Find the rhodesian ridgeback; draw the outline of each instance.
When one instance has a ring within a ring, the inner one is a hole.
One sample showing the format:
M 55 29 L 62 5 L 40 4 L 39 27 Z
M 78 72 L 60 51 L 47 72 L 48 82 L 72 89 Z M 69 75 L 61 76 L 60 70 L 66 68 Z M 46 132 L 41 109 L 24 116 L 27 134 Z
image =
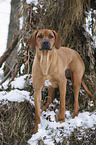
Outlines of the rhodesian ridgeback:
M 31 49 L 35 49 L 36 47 L 36 53 L 32 69 L 33 85 L 34 89 L 34 93 L 35 111 L 35 123 L 34 132 L 35 134 L 38 130 L 38 124 L 40 124 L 40 116 L 41 96 L 41 90 L 44 85 L 45 85 L 45 81 L 47 80 L 50 82 L 50 86 L 48 86 L 48 96 L 49 96 L 46 104 L 42 107 L 42 111 L 44 111 L 49 105 L 53 100 L 55 96 L 54 92 L 55 88 L 59 87 L 60 95 L 59 114 L 57 120 L 63 122 L 65 121 L 65 103 L 66 87 L 67 79 L 65 75 L 66 70 L 71 70 L 72 74 L 72 79 L 74 94 L 74 105 L 73 118 L 78 115 L 79 104 L 78 101 L 78 97 L 81 85 L 81 83 L 89 95 L 93 98 L 94 98 L 90 91 L 88 89 L 84 81 L 83 76 L 85 69 L 84 63 L 83 62 L 80 56 L 75 50 L 65 47 L 61 47 L 62 39 L 54 30 L 43 29 L 35 31 L 30 37 L 29 37 L 27 43 L 28 41 L 29 46 Z

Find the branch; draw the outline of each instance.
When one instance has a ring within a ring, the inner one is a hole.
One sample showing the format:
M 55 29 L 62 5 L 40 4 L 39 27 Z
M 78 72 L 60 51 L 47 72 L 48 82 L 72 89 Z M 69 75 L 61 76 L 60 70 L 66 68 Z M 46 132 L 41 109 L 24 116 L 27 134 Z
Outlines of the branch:
M 18 40 L 19 34 L 16 35 L 16 36 L 12 41 L 8 47 L 8 48 L 0 58 L 0 67 L 1 67 L 3 63 L 8 57 L 14 49 L 18 42 Z
M 16 65 L 16 63 L 14 63 L 12 67 L 8 73 L 0 83 L 1 86 L 7 79 L 11 73 L 13 69 Z

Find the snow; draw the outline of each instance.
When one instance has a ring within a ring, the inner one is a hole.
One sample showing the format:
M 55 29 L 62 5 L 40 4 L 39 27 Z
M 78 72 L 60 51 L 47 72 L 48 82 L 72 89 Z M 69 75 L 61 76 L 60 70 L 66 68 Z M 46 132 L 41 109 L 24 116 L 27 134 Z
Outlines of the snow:
M 63 123 L 58 122 L 58 124 L 55 120 L 55 116 L 54 118 L 55 114 L 56 116 L 55 112 L 51 111 L 46 111 L 48 112 L 43 112 L 40 117 L 41 117 L 41 124 L 37 127 L 39 127 L 38 132 L 36 134 L 32 135 L 32 138 L 27 142 L 31 145 L 37 145 L 38 141 L 38 140 L 42 139 L 46 145 L 52 145 L 52 144 L 54 145 L 54 140 L 55 138 L 58 143 L 63 141 L 64 136 L 66 136 L 66 137 L 70 135 L 72 131 L 74 131 L 75 128 L 81 128 L 82 135 L 84 133 L 84 129 L 88 128 L 92 128 L 93 125 L 96 124 L 96 114 L 95 112 L 91 113 L 87 112 L 79 113 L 78 117 L 75 117 L 73 120 L 70 114 L 69 116 L 70 112 L 69 111 L 65 111 L 66 115 L 68 114 L 69 117 L 65 119 L 67 120 Z M 46 120 L 47 116 L 50 116 L 51 120 L 51 121 Z M 44 116 L 42 115 L 44 115 L 47 114 L 45 119 Z
M 91 128 L 93 128 L 94 125 L 96 125 L 96 112 L 87 112 L 83 111 L 82 114 L 80 111 L 78 115 L 78 116 L 73 119 L 72 120 L 72 115 L 70 111 L 66 110 L 65 113 L 65 122 L 61 123 L 62 122 L 56 122 L 55 119 L 55 115 L 56 117 L 59 111 L 57 108 L 55 111 L 50 111 L 50 109 L 47 109 L 45 113 L 45 111 L 42 112 L 40 116 L 41 122 L 38 126 L 38 131 L 37 133 L 32 135 L 28 142 L 31 145 L 37 145 L 38 140 L 42 139 L 46 145 L 54 145 L 54 141 L 55 139 L 58 143 L 63 141 L 64 137 L 68 137 L 73 132 L 75 128 L 78 128 L 81 132 L 81 134 L 84 134 L 84 129 Z M 11 86 L 12 90 L 9 92 L 5 91 L 1 91 L 0 94 L 0 100 L 5 100 L 12 101 L 12 102 L 16 101 L 20 102 L 26 100 L 30 102 L 30 103 L 34 105 L 34 99 L 32 95 L 30 98 L 30 92 L 26 91 L 23 90 L 25 82 L 25 79 L 28 78 L 28 75 L 23 75 L 25 76 L 21 76 L 14 79 L 15 80 L 11 82 Z M 58 103 L 59 106 L 59 101 L 55 98 L 53 102 L 49 107 L 53 106 L 54 109 Z M 93 103 L 91 100 L 89 103 L 90 106 L 94 104 Z M 2 86 L 5 87 L 6 87 L 8 83 L 8 81 L 5 82 L 6 86 Z M 32 83 L 32 79 L 30 82 Z M 80 140 L 80 137 L 79 138 Z
M 50 86 L 52 85 L 50 81 L 49 80 L 45 80 L 44 86 L 47 86 L 45 87 Z
M 0 69 L 0 82 L 3 77 L 3 71 L 4 63 Z
M 22 89 L 20 90 L 24 89 L 25 85 L 26 87 L 26 79 L 30 76 L 26 74 L 26 75 L 21 76 L 16 78 L 10 83 L 11 87 L 11 89 Z M 3 85 L 3 89 L 5 89 L 5 91 L 8 87 L 9 81 L 11 80 L 7 79 L 3 84 L 1 87 L 0 85 L 0 88 L 1 90 Z M 32 82 L 32 77 L 30 80 L 28 79 L 29 82 L 27 82 L 31 84 Z
M 37 14 L 37 9 L 36 5 L 38 4 L 38 0 L 26 0 L 27 4 L 29 4 L 34 3 L 35 7 L 34 5 L 33 9 Z
M 0 56 L 3 54 L 6 49 L 7 40 L 8 32 L 8 27 L 10 19 L 10 12 L 11 4 L 11 0 L 0 0 Z
M 87 16 L 86 21 L 86 31 L 90 34 L 91 38 L 92 36 L 94 41 L 94 47 L 96 47 L 96 36 L 95 35 L 93 36 L 92 31 L 92 26 L 90 29 L 91 22 L 94 21 L 94 25 L 96 24 L 95 20 L 96 22 L 95 17 L 92 21 L 91 13 L 92 15 L 92 10 L 91 8 L 89 12 L 86 12 Z M 96 10 L 94 10 L 93 11 L 96 15 Z M 96 29 L 96 26 L 93 28 Z
M 11 92 L 6 92 L 4 91 L 0 92 L 0 100 L 6 100 L 14 102 L 14 101 L 18 101 L 19 102 L 24 101 L 24 99 L 28 99 L 29 93 L 30 92 L 25 91 L 21 91 L 16 89 L 14 90 L 9 91 Z
M 11 87 L 14 88 L 23 89 L 25 85 L 25 81 L 26 83 L 25 78 L 29 75 L 23 75 L 25 76 L 20 76 L 20 77 L 13 79 L 15 80 L 11 82 Z
M 27 4 L 31 4 L 31 2 L 35 2 L 34 3 L 36 6 L 38 4 L 38 0 L 26 0 Z
M 25 100 L 30 101 L 30 103 L 34 105 L 34 99 L 32 99 L 32 96 L 30 99 L 30 92 L 23 90 L 26 84 L 26 83 L 25 79 L 29 77 L 28 75 L 23 75 L 25 76 L 21 76 L 14 79 L 15 80 L 10 83 L 11 87 L 12 90 L 8 92 L 9 91 L 1 91 L 0 94 L 0 102 L 2 100 L 6 100 L 14 102 L 15 101 L 16 101 L 20 102 Z M 8 87 L 9 80 L 7 80 L 3 85 L 3 89 L 7 89 Z M 29 83 L 33 82 L 32 81 L 30 78 L 29 82 L 30 81 Z
M 20 25 L 20 29 L 22 29 L 23 25 L 23 16 L 19 19 Z
M 92 11 L 90 10 L 88 14 L 87 12 L 88 15 L 86 19 L 86 30 L 92 37 L 92 28 L 89 28 L 90 24 L 91 26 L 92 19 L 91 15 Z M 95 19 L 92 20 L 95 22 Z M 95 14 L 95 9 L 94 12 Z

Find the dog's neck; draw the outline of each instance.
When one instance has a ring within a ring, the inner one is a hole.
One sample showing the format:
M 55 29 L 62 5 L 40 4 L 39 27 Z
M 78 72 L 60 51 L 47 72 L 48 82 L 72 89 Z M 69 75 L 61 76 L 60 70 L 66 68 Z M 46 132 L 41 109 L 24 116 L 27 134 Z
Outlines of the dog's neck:
M 41 52 L 40 65 L 43 75 L 47 75 L 48 73 L 49 68 L 52 62 L 52 54 L 54 53 L 50 53 L 50 51 L 45 50 Z
M 40 67 L 43 74 L 43 75 L 47 76 L 45 75 L 48 75 L 50 66 L 52 63 L 52 62 L 54 55 L 54 49 L 50 51 L 48 50 L 40 51 L 42 52 L 38 54 L 40 54 L 38 57 L 40 63 Z

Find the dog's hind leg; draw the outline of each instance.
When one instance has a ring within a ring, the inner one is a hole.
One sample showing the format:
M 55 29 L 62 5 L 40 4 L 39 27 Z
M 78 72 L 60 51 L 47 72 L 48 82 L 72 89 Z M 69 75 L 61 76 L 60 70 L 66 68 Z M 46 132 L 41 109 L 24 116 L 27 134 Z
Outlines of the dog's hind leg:
M 82 77 L 79 76 L 78 73 L 74 72 L 76 73 L 73 73 L 72 78 L 73 85 L 74 95 L 74 109 L 72 118 L 75 118 L 73 117 L 78 116 L 79 104 L 78 100 L 80 88 L 81 86 L 81 81 Z
M 48 99 L 46 104 L 42 107 L 42 111 L 40 112 L 42 112 L 46 109 L 47 109 L 50 104 L 51 104 L 55 97 L 55 88 L 50 87 L 49 89 L 48 87 Z
M 56 121 L 64 122 L 65 120 L 65 100 L 66 92 L 66 88 L 67 80 L 65 76 L 60 83 L 59 85 L 60 97 L 59 111 L 59 115 L 57 120 L 56 118 Z

